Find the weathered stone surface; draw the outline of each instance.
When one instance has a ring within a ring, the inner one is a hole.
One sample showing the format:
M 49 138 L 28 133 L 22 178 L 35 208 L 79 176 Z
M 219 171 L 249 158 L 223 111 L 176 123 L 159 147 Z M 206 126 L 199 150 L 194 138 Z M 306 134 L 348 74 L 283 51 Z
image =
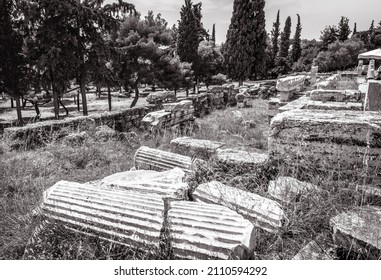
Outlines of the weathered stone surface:
M 381 207 L 381 186 L 371 185 L 358 185 L 357 187 L 356 185 L 356 190 L 361 192 L 362 194 L 362 198 L 364 202 L 364 203 Z
M 316 84 L 317 89 L 334 89 L 336 88 L 335 84 L 336 82 L 339 78 L 339 74 L 334 74 L 324 80 Z
M 244 165 L 256 166 L 265 164 L 268 160 L 269 159 L 268 155 L 264 154 L 233 149 L 217 149 L 217 160 L 221 162 L 233 164 Z
M 298 109 L 303 109 L 306 104 L 310 98 L 306 96 L 303 96 L 283 106 L 278 109 L 279 112 L 283 112 Z
M 176 100 L 176 96 L 174 92 L 164 91 L 160 91 L 156 92 L 153 92 L 149 94 L 146 98 L 146 101 L 151 104 L 157 104 L 174 101 Z
M 326 110 L 348 110 L 359 111 L 363 111 L 363 103 L 357 102 L 333 102 L 327 101 L 329 102 L 307 100 L 305 104 L 304 103 L 303 109 L 307 109 Z
M 162 106 L 167 106 L 166 109 L 149 113 L 142 119 L 142 123 L 153 128 L 162 129 L 171 127 L 180 124 L 187 122 L 191 122 L 194 121 L 194 109 L 192 105 L 191 107 L 190 101 L 183 101 L 176 103 L 170 103 Z
M 104 142 L 108 141 L 110 139 L 117 138 L 121 137 L 120 133 L 113 129 L 107 126 L 103 125 L 98 127 L 97 126 L 94 136 L 96 140 Z
M 158 248 L 160 234 L 163 224 L 164 202 L 160 196 L 153 194 L 141 194 L 129 191 L 104 188 L 99 188 L 89 185 L 62 181 L 57 183 L 45 192 L 41 208 L 42 214 L 47 217 L 53 219 L 78 232 L 85 234 L 95 235 L 103 239 L 113 242 L 121 243 L 130 247 L 138 248 L 150 250 L 152 248 Z
M 268 115 L 270 120 L 273 116 L 274 116 L 279 113 L 279 108 L 280 108 L 288 104 L 288 102 L 281 101 L 279 98 L 270 98 L 268 104 Z
M 280 101 L 286 102 L 291 100 L 294 95 L 295 94 L 291 91 L 282 91 L 279 93 L 279 97 Z
M 256 194 L 245 191 L 228 186 L 216 181 L 213 181 L 209 183 L 199 185 L 195 190 L 192 195 L 195 201 L 220 204 L 238 212 L 251 221 L 257 226 L 267 231 L 272 232 L 278 231 L 286 220 L 285 215 L 280 205 L 276 202 L 270 199 L 265 198 Z
M 379 251 L 381 250 L 381 208 L 371 206 L 367 206 L 342 213 L 330 219 L 330 224 L 333 229 L 333 236 L 335 244 L 343 246 L 347 248 L 354 246 L 353 240 L 354 241 L 360 241 L 373 247 Z M 355 247 L 362 247 L 362 244 L 356 244 Z
M 361 92 L 357 90 L 329 90 L 317 89 L 319 90 L 314 90 L 312 91 L 310 96 L 311 100 L 318 101 L 334 101 L 341 102 L 345 101 L 350 102 L 356 102 L 360 101 L 361 97 Z
M 334 259 L 333 248 L 333 244 L 330 243 L 332 243 L 331 238 L 328 238 L 321 234 L 316 239 L 311 241 L 304 247 L 298 252 L 298 254 L 293 257 L 293 260 L 332 260 Z
M 290 177 L 279 177 L 274 181 L 270 181 L 268 188 L 268 193 L 273 197 L 282 201 L 286 203 L 290 203 L 294 201 L 300 197 L 316 197 L 316 199 L 321 191 L 319 187 L 307 182 L 302 182 L 294 178 Z
M 197 259 L 201 260 L 212 259 L 245 259 L 253 252 L 255 244 L 255 233 L 253 224 L 235 212 L 223 206 L 211 204 L 183 201 L 171 201 L 168 213 L 168 219 L 170 239 L 174 254 L 177 258 L 186 259 Z
M 311 69 L 310 78 L 310 82 L 311 84 L 315 84 L 317 80 L 318 66 L 312 66 Z
M 177 138 L 172 140 L 170 144 L 171 144 L 171 151 L 179 154 L 192 157 L 196 156 L 197 157 L 205 160 L 209 160 L 212 156 L 216 154 L 216 150 L 224 146 L 225 144 L 220 142 L 190 138 L 191 137 L 183 137 Z
M 202 94 L 192 95 L 186 97 L 187 100 L 191 100 L 193 104 L 195 111 L 194 113 L 197 118 L 207 115 L 214 109 L 213 101 L 213 97 L 214 98 L 212 93 L 200 93 Z
M 372 59 L 369 61 L 369 65 L 367 74 L 367 78 L 370 79 L 374 79 L 375 75 L 375 61 L 376 60 Z
M 134 158 L 134 164 L 137 169 L 164 171 L 170 170 L 176 167 L 180 168 L 187 174 L 192 174 L 194 166 L 191 157 L 181 155 L 174 153 L 159 150 L 150 148 L 145 146 L 141 146 L 137 151 Z
M 381 81 L 369 81 L 368 84 L 368 90 L 366 98 L 366 110 L 371 111 L 381 111 Z
M 101 184 L 112 187 L 116 187 L 120 189 L 124 189 L 142 193 L 157 194 L 164 198 L 185 199 L 187 198 L 189 187 L 185 180 L 186 174 L 181 168 L 175 168 L 174 169 L 162 172 L 159 172 L 151 170 L 140 170 L 123 172 L 112 175 L 105 178 L 101 181 Z
M 300 75 L 296 76 L 291 76 L 283 78 L 277 80 L 276 89 L 281 92 L 300 91 L 300 89 L 304 86 L 304 82 L 306 77 L 305 75 Z
M 363 171 L 367 171 L 368 176 L 374 177 L 381 176 L 379 165 L 381 153 L 381 115 L 374 112 L 334 111 L 304 110 L 293 110 L 278 114 L 272 119 L 269 137 L 269 153 L 270 157 L 283 160 L 290 165 L 298 165 L 326 170 L 338 170 L 354 174 L 359 174 Z

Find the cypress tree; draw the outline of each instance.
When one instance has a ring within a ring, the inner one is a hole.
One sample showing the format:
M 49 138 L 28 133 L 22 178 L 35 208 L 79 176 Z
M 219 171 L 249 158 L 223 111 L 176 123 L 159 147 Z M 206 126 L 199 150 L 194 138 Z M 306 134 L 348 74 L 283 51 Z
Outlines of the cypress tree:
M 342 16 L 338 26 L 339 33 L 338 31 L 338 37 L 339 41 L 343 41 L 347 40 L 349 35 L 351 32 L 350 28 L 349 27 L 349 19 L 343 16 Z
M 276 22 L 273 23 L 273 28 L 271 32 L 271 47 L 272 45 L 271 53 L 272 57 L 271 57 L 273 64 L 274 62 L 279 50 L 278 42 L 280 33 L 280 10 L 278 10 L 277 15 Z
M 297 24 L 296 29 L 293 40 L 293 44 L 291 54 L 291 58 L 293 62 L 295 62 L 300 58 L 301 54 L 301 32 L 302 28 L 300 20 L 300 16 L 301 15 L 297 14 L 298 21 Z
M 354 29 L 353 30 L 352 36 L 356 34 L 357 32 L 357 24 L 355 21 L 354 25 Z
M 292 17 L 288 16 L 285 22 L 285 24 L 283 32 L 281 34 L 281 39 L 280 46 L 279 57 L 281 57 L 286 58 L 288 55 L 288 53 L 290 45 L 291 25 L 291 18 Z
M 213 24 L 212 33 L 212 39 L 211 40 L 215 43 L 216 42 L 215 33 L 215 24 Z
M 265 0 L 234 0 L 233 8 L 233 12 L 230 25 L 228 30 L 225 49 L 225 62 L 228 76 L 233 79 L 239 80 L 240 84 L 242 85 L 244 79 L 251 78 L 257 78 L 260 74 L 264 73 L 266 40 L 265 19 L 265 14 L 264 12 Z

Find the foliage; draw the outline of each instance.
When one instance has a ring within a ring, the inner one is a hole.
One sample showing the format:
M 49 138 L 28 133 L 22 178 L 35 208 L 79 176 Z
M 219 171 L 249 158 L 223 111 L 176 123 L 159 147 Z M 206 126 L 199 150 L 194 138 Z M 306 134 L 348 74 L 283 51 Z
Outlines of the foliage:
M 23 39 L 19 26 L 19 22 L 16 21 L 18 10 L 17 12 L 16 2 L 12 0 L 4 0 L 0 2 L 0 92 L 4 92 L 16 99 L 18 122 L 22 124 L 22 119 L 20 103 L 20 98 L 25 89 L 26 63 L 24 56 L 22 55 Z
M 364 51 L 364 43 L 360 40 L 356 38 L 352 38 L 343 42 L 337 41 L 329 45 L 327 51 L 321 51 L 316 58 L 313 63 L 319 67 L 319 71 L 324 72 L 334 71 L 339 70 L 345 70 L 349 68 L 357 65 L 358 54 Z
M 274 64 L 275 60 L 275 59 L 278 53 L 279 49 L 278 43 L 280 34 L 280 10 L 278 10 L 277 15 L 276 22 L 273 23 L 273 28 L 271 32 L 271 59 Z
M 338 25 L 338 40 L 343 41 L 347 40 L 351 31 L 349 27 L 349 19 L 343 16 L 342 16 L 340 21 Z
M 234 0 L 233 13 L 227 35 L 224 55 L 227 72 L 229 78 L 240 80 L 241 85 L 244 79 L 251 78 L 256 78 L 263 75 L 265 62 L 264 55 L 266 47 L 265 12 L 264 12 L 265 0 L 259 0 L 251 1 L 245 0 Z
M 334 26 L 326 26 L 324 30 L 322 31 L 321 32 L 320 40 L 322 41 L 322 50 L 327 50 L 328 46 L 333 43 L 338 39 L 338 33 L 339 31 L 336 26 L 332 25 Z
M 291 61 L 294 62 L 295 62 L 300 58 L 301 54 L 301 32 L 302 28 L 300 20 L 300 16 L 301 15 L 297 14 L 297 17 L 298 19 L 295 34 L 293 39 L 293 43 L 291 52 L 290 57 L 291 55 Z
M 200 58 L 200 75 L 207 86 L 212 83 L 212 76 L 216 75 L 222 71 L 224 58 L 220 50 L 220 47 L 215 45 L 214 41 L 202 41 L 199 46 L 198 51 L 198 55 Z
M 322 43 L 320 41 L 312 40 L 302 40 L 301 45 L 301 56 L 298 60 L 298 61 L 294 63 L 291 70 L 295 72 L 310 71 L 312 64 L 313 66 L 313 61 L 318 55 L 320 51 Z
M 282 34 L 281 32 L 280 42 L 280 46 L 279 57 L 286 58 L 288 55 L 290 44 L 291 26 L 291 18 L 292 17 L 288 16 L 285 22 L 285 24 Z

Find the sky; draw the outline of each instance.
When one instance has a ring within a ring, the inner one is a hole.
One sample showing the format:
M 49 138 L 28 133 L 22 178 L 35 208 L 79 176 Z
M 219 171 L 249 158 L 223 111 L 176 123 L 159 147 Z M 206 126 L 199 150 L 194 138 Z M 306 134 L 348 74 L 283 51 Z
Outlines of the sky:
M 300 14 L 302 27 L 302 38 L 309 39 L 319 39 L 321 30 L 326 26 L 331 25 L 338 25 L 342 15 L 348 17 L 351 30 L 353 30 L 354 21 L 356 22 L 358 31 L 369 29 L 372 20 L 375 20 L 375 27 L 381 20 L 381 0 L 363 0 L 359 1 L 347 0 L 267 0 L 265 5 L 266 27 L 267 32 L 271 31 L 273 22 L 276 20 L 277 11 L 280 10 L 280 14 L 281 30 L 288 15 L 292 17 L 292 37 L 295 29 L 297 18 L 296 14 Z M 216 42 L 220 43 L 225 41 L 233 9 L 233 0 L 193 0 L 192 3 L 197 3 L 202 2 L 202 13 L 203 17 L 202 21 L 205 28 L 211 32 L 213 24 L 216 23 Z M 162 16 L 171 26 L 180 19 L 180 10 L 185 0 L 124 0 L 135 5 L 136 8 L 144 17 L 150 9 L 156 14 L 161 13 Z M 113 2 L 116 0 L 106 0 L 105 2 Z

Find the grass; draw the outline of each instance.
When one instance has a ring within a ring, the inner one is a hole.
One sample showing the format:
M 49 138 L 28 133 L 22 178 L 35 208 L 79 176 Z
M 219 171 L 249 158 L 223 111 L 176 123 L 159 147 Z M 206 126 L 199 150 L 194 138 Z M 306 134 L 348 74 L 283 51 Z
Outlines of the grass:
M 104 142 L 94 138 L 92 133 L 82 141 L 69 144 L 63 140 L 57 139 L 46 146 L 27 151 L 10 151 L 4 140 L 0 145 L 0 259 L 38 258 L 43 259 L 165 259 L 171 257 L 167 251 L 161 250 L 149 254 L 104 241 L 96 237 L 87 237 L 74 233 L 59 225 L 51 223 L 42 228 L 40 217 L 31 214 L 41 201 L 43 191 L 61 180 L 73 181 L 82 183 L 101 179 L 115 173 L 128 170 L 133 166 L 134 152 L 142 145 L 160 149 L 169 150 L 170 140 L 182 135 L 178 130 L 168 130 L 156 135 L 149 135 L 143 131 L 136 132 L 141 140 L 135 144 L 127 140 L 110 138 Z M 280 162 L 271 162 L 259 169 L 251 170 L 238 166 L 222 165 L 213 160 L 190 179 L 191 187 L 213 180 L 218 180 L 233 187 L 247 190 L 268 197 L 267 188 L 269 181 L 283 175 L 290 176 L 310 182 L 321 187 L 324 191 L 316 196 L 309 196 L 284 207 L 289 222 L 278 234 L 270 234 L 257 229 L 257 247 L 251 259 L 290 259 L 306 244 L 320 235 L 330 236 L 329 218 L 363 203 L 364 197 L 353 188 L 357 182 L 348 180 L 332 182 L 333 174 L 307 170 L 297 167 L 286 166 Z M 254 108 L 240 110 L 233 108 L 217 111 L 202 119 L 197 120 L 197 125 L 187 133 L 193 137 L 224 142 L 227 147 L 237 147 L 241 149 L 266 152 L 269 126 L 267 116 L 267 101 L 258 100 Z M 368 256 L 367 251 L 359 255 L 351 255 L 347 252 L 342 253 L 343 258 L 376 258 L 381 256 Z M 244 125 L 246 121 L 252 122 L 256 127 Z M 37 242 L 28 244 L 32 236 Z M 36 228 L 41 230 L 40 234 L 34 235 Z

